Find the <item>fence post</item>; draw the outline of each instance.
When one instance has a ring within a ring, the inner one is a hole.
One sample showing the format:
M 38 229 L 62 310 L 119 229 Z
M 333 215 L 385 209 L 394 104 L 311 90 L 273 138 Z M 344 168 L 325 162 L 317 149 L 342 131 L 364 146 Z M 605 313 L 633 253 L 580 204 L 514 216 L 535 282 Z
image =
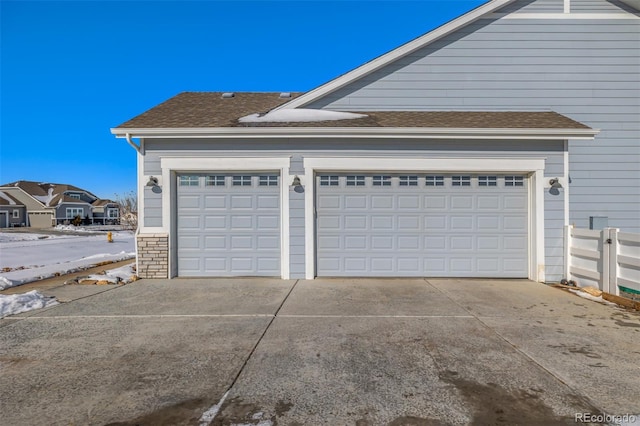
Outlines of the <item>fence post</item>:
M 619 296 L 619 288 L 617 284 L 618 270 L 618 253 L 619 249 L 618 236 L 618 228 L 609 228 L 609 238 L 611 242 L 609 245 L 609 266 L 608 270 L 609 274 L 609 293 L 614 295 Z
M 610 261 L 610 255 L 611 241 L 609 235 L 609 228 L 604 228 L 601 232 L 601 240 L 600 242 L 602 251 L 600 260 L 601 264 L 601 269 L 602 291 L 609 293 L 611 293 L 610 288 L 609 275 Z
M 567 281 L 572 280 L 571 273 L 571 253 L 572 237 L 573 225 L 565 225 L 564 230 L 564 263 L 565 271 L 564 276 Z

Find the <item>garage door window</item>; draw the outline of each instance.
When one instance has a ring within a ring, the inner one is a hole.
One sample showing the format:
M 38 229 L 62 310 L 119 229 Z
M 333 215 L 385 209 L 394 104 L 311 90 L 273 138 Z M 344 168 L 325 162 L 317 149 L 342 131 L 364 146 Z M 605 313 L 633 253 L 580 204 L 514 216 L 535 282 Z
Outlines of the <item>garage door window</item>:
M 249 175 L 234 175 L 232 179 L 233 179 L 233 186 L 251 186 L 252 182 L 251 181 L 251 176 Z
M 479 176 L 478 179 L 478 185 L 481 187 L 489 187 L 489 186 L 493 187 L 497 186 L 497 176 Z
M 349 186 L 364 186 L 365 184 L 365 176 L 347 176 L 346 181 L 346 185 Z
M 195 175 L 181 175 L 179 179 L 179 185 L 182 186 L 199 186 L 199 176 Z
M 391 186 L 391 176 L 373 176 L 373 186 Z
M 444 176 L 426 176 L 426 186 L 444 186 Z
M 399 185 L 402 186 L 417 186 L 418 184 L 418 176 L 400 176 Z
M 208 186 L 225 186 L 225 176 L 223 175 L 217 175 L 213 176 L 207 176 L 206 178 L 205 185 Z
M 278 186 L 278 176 L 274 175 L 268 175 L 266 176 L 259 176 L 259 185 L 262 186 Z
M 320 186 L 338 186 L 339 184 L 339 176 L 321 176 L 320 179 Z
M 471 186 L 471 177 L 469 176 L 452 176 L 452 186 L 464 186 L 466 187 Z
M 523 176 L 505 176 L 505 186 L 508 187 L 520 187 L 524 186 L 524 180 Z

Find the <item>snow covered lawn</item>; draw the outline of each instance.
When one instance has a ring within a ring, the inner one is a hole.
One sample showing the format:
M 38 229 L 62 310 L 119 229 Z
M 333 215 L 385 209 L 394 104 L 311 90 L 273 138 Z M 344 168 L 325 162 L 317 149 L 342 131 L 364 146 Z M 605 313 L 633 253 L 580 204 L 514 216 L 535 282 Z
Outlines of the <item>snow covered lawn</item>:
M 113 243 L 108 243 L 106 233 L 81 235 L 45 235 L 29 233 L 0 233 L 0 290 L 45 278 L 82 270 L 105 262 L 131 259 L 135 258 L 134 236 L 131 231 L 113 232 Z

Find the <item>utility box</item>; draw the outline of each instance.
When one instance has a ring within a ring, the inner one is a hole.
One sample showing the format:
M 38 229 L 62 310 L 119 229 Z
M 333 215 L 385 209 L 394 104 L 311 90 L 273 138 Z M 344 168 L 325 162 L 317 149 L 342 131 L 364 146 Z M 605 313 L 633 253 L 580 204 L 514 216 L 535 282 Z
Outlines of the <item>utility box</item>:
M 589 219 L 589 229 L 594 230 L 601 230 L 608 227 L 608 217 L 604 216 L 590 216 Z

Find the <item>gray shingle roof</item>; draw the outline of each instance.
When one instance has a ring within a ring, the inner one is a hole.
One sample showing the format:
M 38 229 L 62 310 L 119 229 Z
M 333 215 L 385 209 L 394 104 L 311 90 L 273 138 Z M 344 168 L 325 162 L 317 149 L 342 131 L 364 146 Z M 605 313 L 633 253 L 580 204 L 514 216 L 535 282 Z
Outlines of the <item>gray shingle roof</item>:
M 117 127 L 121 129 L 164 128 L 217 128 L 250 127 L 377 127 L 400 128 L 467 128 L 490 129 L 590 129 L 587 126 L 555 112 L 470 111 L 352 111 L 368 115 L 365 118 L 317 122 L 239 123 L 238 118 L 255 113 L 264 113 L 292 99 L 279 97 L 279 93 L 261 93 L 241 92 L 230 98 L 223 98 L 221 92 L 183 92 Z M 301 93 L 292 93 L 292 97 L 297 97 Z

